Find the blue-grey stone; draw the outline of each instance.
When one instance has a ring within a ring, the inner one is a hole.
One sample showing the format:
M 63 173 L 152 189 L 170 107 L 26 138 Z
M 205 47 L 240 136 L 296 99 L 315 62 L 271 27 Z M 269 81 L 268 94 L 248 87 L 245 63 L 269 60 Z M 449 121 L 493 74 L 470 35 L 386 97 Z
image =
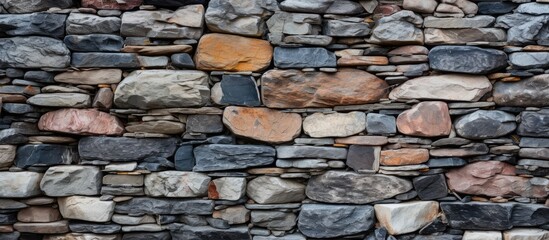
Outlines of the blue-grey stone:
M 212 88 L 212 98 L 217 104 L 224 105 L 234 105 L 253 106 L 257 106 L 261 105 L 260 97 L 258 88 L 255 80 L 252 76 L 238 75 L 223 75 L 221 82 Z
M 206 4 L 206 0 L 145 0 L 144 3 L 145 4 L 153 5 L 163 7 L 173 7 L 175 8 L 187 5 L 194 4 Z
M 336 159 L 346 159 L 347 155 L 347 149 L 343 148 L 330 147 L 308 146 L 301 146 L 295 145 L 297 146 L 277 146 L 277 158 L 313 158 Z
M 32 105 L 21 103 L 4 103 L 2 106 L 2 110 L 8 113 L 15 114 L 23 114 L 35 112 L 36 110 Z
M 78 161 L 79 157 L 75 146 L 60 145 L 54 144 L 31 144 L 18 147 L 16 157 L 14 163 L 17 167 L 22 168 L 27 168 L 33 166 L 42 166 L 67 165 Z
M 394 116 L 387 115 L 383 114 L 373 113 L 368 113 L 366 117 L 366 127 L 367 133 L 372 134 L 377 134 L 386 135 L 395 134 L 396 132 L 396 121 Z
M 64 68 L 70 65 L 70 52 L 61 40 L 47 37 L 35 36 L 26 36 L 24 37 L 0 38 L 0 68 L 14 67 L 15 68 Z
M 182 146 L 178 148 L 176 152 L 174 157 L 175 169 L 179 171 L 192 171 L 194 166 L 195 166 L 195 159 L 193 153 L 193 146 L 191 145 L 182 145 Z
M 526 111 L 521 113 L 520 118 L 520 123 L 517 129 L 517 133 L 522 136 L 537 137 L 549 137 L 549 111 L 540 111 L 536 112 Z
M 42 83 L 55 83 L 54 78 L 55 74 L 49 72 L 43 71 L 26 71 L 24 75 L 24 79 L 27 80 Z
M 69 35 L 65 36 L 64 41 L 65 45 L 71 50 L 77 52 L 119 52 L 123 46 L 124 42 L 123 38 L 117 35 L 103 34 L 90 34 L 88 35 Z
M 219 229 L 208 226 L 189 226 L 180 224 L 176 224 L 171 230 L 172 240 L 212 240 L 216 239 L 223 240 L 250 240 L 252 239 L 247 226 L 244 225 L 240 226 L 235 226 L 228 229 Z
M 28 138 L 17 130 L 18 129 L 9 128 L 7 129 L 0 130 L 0 144 L 22 144 L 27 142 Z
M 375 220 L 373 207 L 369 205 L 341 205 L 319 204 L 303 204 L 298 219 L 298 227 L 301 233 L 310 238 L 330 238 L 346 236 L 365 232 L 373 228 Z
M 214 206 L 214 202 L 211 200 L 192 200 L 172 199 L 137 197 L 128 201 L 117 203 L 114 212 L 122 214 L 138 215 L 143 214 L 190 214 L 205 215 L 212 214 Z
M 445 215 L 449 225 L 452 228 L 466 230 L 507 230 L 513 227 L 511 219 L 513 208 L 513 204 L 507 203 L 491 203 L 471 202 L 467 203 L 455 202 L 441 202 L 440 206 Z
M 178 140 L 174 138 L 137 138 L 115 137 L 86 137 L 81 139 L 80 140 L 78 146 L 80 157 L 84 160 L 126 161 L 138 161 L 143 160 L 148 157 L 158 157 L 169 158 L 174 154 Z
M 465 138 L 472 139 L 480 139 L 495 138 L 503 136 L 513 132 L 516 128 L 516 123 L 515 116 L 506 112 L 497 110 L 478 110 L 474 112 L 463 116 L 457 119 L 454 124 L 457 134 Z
M 109 68 L 113 67 L 122 68 L 138 68 L 140 65 L 136 54 L 132 53 L 105 53 L 100 52 L 80 53 L 76 52 L 72 54 L 72 58 L 71 65 L 74 67 L 82 67 L 95 68 L 93 67 L 102 68 Z
M 153 240 L 151 239 L 158 240 L 172 240 L 172 238 L 170 234 L 170 232 L 164 231 L 160 232 L 135 232 L 125 233 L 122 238 L 122 240 Z
M 143 170 L 147 170 L 153 172 L 162 171 L 172 169 L 175 167 L 174 163 L 163 157 L 148 157 L 138 164 L 137 169 Z
M 549 74 L 542 74 L 515 82 L 508 82 L 498 81 L 494 84 L 493 91 L 494 102 L 498 105 L 503 106 L 526 107 L 541 107 L 548 106 L 549 98 Z
M 18 232 L 13 232 L 9 233 L 0 233 L 0 239 L 5 240 L 16 240 L 20 239 L 20 233 Z
M 509 60 L 513 67 L 524 69 L 539 68 L 545 68 L 549 67 L 549 52 L 517 52 L 509 54 Z
M 445 176 L 442 174 L 434 174 L 436 175 L 431 175 L 415 177 L 412 182 L 415 190 L 417 192 L 418 196 L 421 200 L 432 200 L 448 196 L 448 188 L 446 182 Z
M 509 13 L 513 11 L 518 5 L 518 4 L 510 2 L 479 2 L 478 5 L 478 14 L 495 15 L 497 15 Z
M 200 114 L 196 115 L 188 115 L 186 123 L 186 133 L 221 133 L 223 130 L 223 124 L 221 118 L 221 116 L 217 115 L 213 115 Z
M 539 3 L 531 2 L 533 3 L 528 3 L 520 4 L 518 7 L 515 11 L 515 12 L 520 13 L 534 15 L 549 15 L 549 5 L 543 3 Z
M 469 46 L 436 46 L 429 53 L 429 63 L 431 68 L 438 71 L 449 72 L 473 74 L 485 74 L 504 69 L 507 65 L 507 56 L 504 51 L 493 49 L 484 49 L 479 47 Z
M 81 222 L 77 221 L 79 222 L 70 222 L 69 224 L 69 228 L 72 232 L 85 233 L 107 234 L 111 234 L 120 232 L 121 228 L 121 226 L 117 224 L 101 224 L 97 223 Z
M 549 148 L 549 138 L 537 138 L 527 137 L 523 137 L 520 140 L 520 144 L 518 145 L 522 148 L 538 148 L 542 147 L 545 148 Z
M 441 168 L 458 167 L 463 166 L 467 164 L 467 161 L 461 158 L 453 157 L 448 157 L 444 158 L 431 158 L 427 163 L 430 169 L 431 168 Z
M 549 223 L 549 207 L 545 206 L 541 204 L 522 204 L 518 203 L 514 205 L 511 217 L 511 221 L 514 226 L 519 227 L 517 226 L 524 227 L 533 227 L 543 225 Z
M 232 170 L 235 169 L 245 169 L 251 167 L 264 166 L 274 163 L 275 151 L 273 147 L 261 145 L 240 145 L 218 144 L 210 144 L 208 145 L 202 145 L 194 148 L 194 155 L 196 160 L 196 164 L 193 170 L 198 172 L 207 171 Z
M 23 36 L 36 35 L 53 37 L 58 38 L 62 38 L 64 35 L 66 15 L 41 12 L 40 13 L 22 14 L 0 14 L 0 32 L 10 36 Z
M 6 10 L 10 13 L 28 13 L 45 11 L 51 8 L 57 7 L 62 9 L 66 8 L 70 8 L 73 4 L 73 0 L 41 0 L 37 1 L 19 0 L 0 0 L 0 5 L 2 5 L 2 8 Z
M 194 69 L 195 67 L 194 61 L 193 60 L 191 56 L 187 53 L 177 53 L 179 54 L 175 54 L 171 55 L 171 59 L 172 65 L 176 67 L 183 68 Z
M 326 35 L 336 37 L 364 37 L 370 34 L 371 30 L 368 24 L 361 22 L 352 22 L 340 20 L 328 20 L 323 22 L 323 33 Z
M 17 213 L 15 212 L 13 213 L 0 213 L 0 224 L 5 225 L 12 224 L 16 222 L 17 222 Z
M 276 47 L 274 50 L 274 63 L 275 67 L 280 68 L 310 68 L 333 67 L 337 67 L 336 58 L 334 53 L 329 51 L 324 48 L 296 48 Z

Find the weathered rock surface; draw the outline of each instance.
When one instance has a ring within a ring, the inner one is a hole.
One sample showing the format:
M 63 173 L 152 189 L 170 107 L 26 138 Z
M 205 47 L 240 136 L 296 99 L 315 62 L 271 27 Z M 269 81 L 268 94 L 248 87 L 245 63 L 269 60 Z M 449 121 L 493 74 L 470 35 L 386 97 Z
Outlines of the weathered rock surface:
M 415 149 L 401 148 L 403 149 L 389 150 L 385 150 L 381 151 L 380 156 L 380 165 L 390 166 L 413 165 L 420 164 L 429 161 L 429 153 L 427 149 Z
M 206 175 L 199 173 L 172 171 L 164 171 L 146 175 L 144 180 L 145 192 L 146 195 L 156 197 L 198 197 L 206 195 L 211 178 Z
M 452 124 L 448 110 L 448 105 L 444 102 L 438 102 L 433 101 L 429 102 L 422 102 L 413 106 L 412 108 L 401 113 L 398 117 L 396 122 L 398 131 L 407 135 L 426 137 L 443 136 L 450 134 Z
M 274 162 L 275 149 L 271 147 L 262 145 L 241 145 L 219 144 L 211 144 L 207 145 L 202 145 L 194 148 L 194 156 L 196 160 L 196 164 L 192 170 L 200 172 L 205 171 L 213 171 L 237 169 L 243 169 L 250 167 L 268 165 Z
M 507 29 L 507 42 L 514 45 L 529 44 L 541 41 L 546 38 L 547 34 L 547 29 L 545 25 L 549 20 L 546 16 L 534 16 L 529 14 L 517 13 L 501 15 L 497 18 L 495 26 L 496 27 Z
M 33 13 L 29 14 L 23 14 L 15 15 L 4 14 L 0 15 L 0 25 L 2 25 L 3 33 L 9 36 L 15 36 L 38 35 L 59 38 L 63 37 L 64 33 L 65 23 L 66 16 L 61 14 L 39 13 Z
M 111 34 L 118 33 L 120 29 L 121 20 L 117 17 L 101 17 L 96 15 L 74 12 L 68 16 L 66 23 L 66 30 L 67 34 L 72 34 L 77 35 L 98 33 L 103 34 Z
M 65 36 L 64 41 L 66 45 L 71 51 L 82 52 L 117 52 L 121 50 L 123 46 L 123 38 L 117 35 L 107 34 L 89 34 L 87 35 L 69 35 Z
M 516 52 L 518 53 L 513 53 L 509 55 L 509 60 L 512 65 L 517 68 L 525 69 L 534 68 L 545 68 L 549 67 L 549 52 Z
M 5 198 L 23 198 L 36 196 L 41 194 L 40 187 L 40 182 L 42 178 L 43 174 L 34 172 L 0 172 L 0 197 Z
M 433 45 L 448 44 L 466 44 L 470 42 L 505 42 L 506 38 L 506 33 L 504 30 L 497 28 L 475 28 L 453 29 L 447 29 L 427 28 L 424 30 L 425 36 L 425 44 Z
M 77 162 L 79 157 L 75 147 L 71 146 L 54 144 L 31 144 L 18 147 L 16 157 L 14 163 L 17 167 L 22 168 L 27 168 L 33 166 L 42 166 L 65 165 L 71 164 L 73 162 Z
M 27 103 L 32 105 L 46 107 L 64 107 L 83 108 L 90 107 L 91 103 L 91 98 L 88 94 L 72 93 L 45 93 L 41 94 L 37 94 L 27 99 Z
M 415 12 L 424 13 L 433 13 L 435 10 L 438 4 L 438 2 L 434 0 L 404 0 L 403 3 L 403 8 L 407 10 L 410 10 Z
M 258 87 L 254 78 L 250 76 L 238 75 L 223 75 L 221 83 L 215 83 L 211 90 L 211 98 L 216 104 L 225 105 L 259 106 L 261 103 Z
M 277 158 L 317 158 L 340 159 L 345 159 L 347 155 L 347 150 L 344 148 L 325 147 L 309 146 L 277 146 L 276 148 Z
M 94 197 L 76 196 L 71 196 L 58 199 L 59 209 L 63 217 L 69 219 L 81 220 L 93 222 L 109 222 L 114 212 L 115 204 L 113 201 L 102 201 L 98 198 Z M 94 211 L 90 211 L 91 208 Z
M 344 68 L 335 73 L 311 72 L 304 72 L 297 70 L 271 70 L 263 74 L 261 81 L 261 90 L 263 102 L 267 107 L 274 108 L 295 108 L 318 107 L 328 107 L 340 105 L 347 105 L 362 104 L 376 102 L 386 95 L 386 90 L 388 86 L 386 82 L 367 72 L 355 69 Z
M 540 239 L 549 238 L 549 231 L 541 229 L 534 229 L 520 228 L 516 228 L 514 229 L 508 230 L 503 232 L 503 238 L 506 240 L 519 240 L 523 239 L 528 240 L 533 240 Z
M 163 38 L 181 38 L 198 39 L 202 36 L 203 29 L 192 24 L 197 22 L 202 23 L 203 20 L 204 10 L 202 6 L 190 9 L 186 8 L 181 8 L 175 11 L 168 10 L 164 9 L 151 11 L 143 10 L 125 12 L 122 16 L 120 30 L 121 35 L 125 37 L 140 37 Z
M 0 145 L 0 168 L 10 167 L 15 159 L 17 146 L 13 145 Z
M 170 199 L 157 198 L 137 197 L 130 200 L 116 204 L 115 211 L 116 213 L 133 215 L 150 214 L 178 214 L 201 215 L 211 214 L 213 212 L 214 202 L 211 200 L 192 200 Z
M 461 240 L 472 240 L 477 239 L 496 240 L 502 240 L 502 233 L 498 231 L 465 231 L 463 235 L 463 239 Z
M 248 227 L 244 226 L 233 227 L 229 229 L 221 229 L 215 228 L 208 226 L 193 226 L 183 225 L 180 227 L 178 227 L 171 231 L 171 235 L 173 240 L 178 240 L 193 239 L 200 240 L 215 239 L 238 240 L 250 240 L 252 239 L 250 235 Z
M 1 0 L 0 3 L 4 9 L 11 13 L 25 13 L 38 12 L 47 10 L 52 7 L 65 8 L 72 6 L 73 2 L 72 0 L 50 0 L 32 1 L 30 2 L 26 0 Z
M 369 41 L 376 43 L 380 43 L 388 45 L 422 44 L 424 41 L 424 36 L 422 31 L 419 27 L 423 24 L 423 19 L 418 15 L 411 11 L 403 10 L 389 16 L 384 17 L 379 20 L 373 30 Z
M 476 139 L 497 138 L 508 134 L 515 130 L 516 127 L 515 116 L 505 112 L 497 110 L 478 110 L 474 112 L 461 117 L 456 120 L 454 126 L 456 130 L 457 134 L 465 138 Z
M 362 206 L 348 205 L 311 204 L 304 204 L 301 208 L 298 220 L 298 227 L 301 233 L 302 233 L 308 237 L 317 238 L 330 238 L 339 237 L 361 233 L 366 231 L 372 228 L 374 224 L 374 207 L 366 205 Z
M 146 64 L 145 60 L 141 61 L 141 58 L 138 58 L 138 55 L 131 53 L 118 53 L 96 52 L 73 52 L 71 60 L 71 66 L 81 68 L 104 68 L 111 67 L 115 66 L 121 68 L 137 68 L 141 66 Z
M 328 51 L 324 48 L 296 48 L 276 47 L 274 50 L 273 59 L 275 67 L 280 68 L 305 68 L 336 67 L 336 57 L 334 53 Z
M 494 102 L 499 105 L 506 106 L 545 106 L 546 101 L 549 101 L 549 74 L 543 74 L 532 77 L 516 82 L 505 82 L 499 81 L 494 84 L 494 90 L 493 92 Z
M 488 27 L 495 22 L 495 18 L 491 16 L 485 15 L 479 15 L 469 18 L 441 18 L 437 17 L 429 16 L 424 19 L 424 27 L 427 28 L 452 29 L 475 28 L 479 28 Z M 415 2 L 420 2 L 419 0 Z
M 124 129 L 129 132 L 149 133 L 172 134 L 182 134 L 185 130 L 185 124 L 177 122 L 169 121 L 164 121 L 160 120 L 162 121 L 158 121 L 142 122 L 138 123 L 129 125 Z
M 172 156 L 176 149 L 177 140 L 174 138 L 132 138 L 100 137 L 86 137 L 79 140 L 78 149 L 80 157 L 85 160 L 127 161 L 137 161 L 142 160 L 148 157 L 162 157 L 167 158 Z
M 282 203 L 299 202 L 305 199 L 305 185 L 294 181 L 280 178 L 276 177 L 264 176 L 260 176 L 248 182 L 247 189 L 246 193 L 251 199 L 260 204 L 271 204 Z
M 445 197 L 448 195 L 448 188 L 446 182 L 445 176 L 442 174 L 436 174 L 434 175 L 421 176 L 413 178 L 413 184 L 418 196 L 422 200 L 432 200 Z
M 382 227 L 385 227 L 391 235 L 398 235 L 416 231 L 423 227 L 432 221 L 435 220 L 439 213 L 439 203 L 435 201 L 414 201 L 416 202 L 411 202 L 395 204 L 378 204 L 374 205 L 375 213 L 377 219 Z
M 359 133 L 366 129 L 366 115 L 362 112 L 352 112 L 348 113 L 333 113 L 329 114 L 319 113 L 315 113 L 305 118 L 303 122 L 303 127 L 304 133 L 316 138 L 327 137 L 345 137 Z
M 206 23 L 209 29 L 215 32 L 229 33 L 247 36 L 258 37 L 262 36 L 266 30 L 266 20 L 273 14 L 272 11 L 278 10 L 278 5 L 275 1 L 255 0 L 249 2 L 214 0 L 209 2 L 205 17 Z
M 300 115 L 295 113 L 285 113 L 265 108 L 250 108 L 230 106 L 224 109 L 223 122 L 235 135 L 271 143 L 281 143 L 290 141 L 297 137 L 301 132 L 301 124 L 302 120 Z
M 68 66 L 71 58 L 70 56 L 70 52 L 63 43 L 62 41 L 53 38 L 33 36 L 23 37 L 4 38 L 0 39 L 0 66 L 4 68 L 8 67 L 23 68 L 39 68 L 44 67 L 63 68 Z
M 380 155 L 381 147 L 376 147 L 357 145 L 351 145 L 348 150 L 347 158 L 345 164 L 354 170 L 358 172 L 367 171 L 377 171 L 379 167 Z
M 26 208 L 19 211 L 17 215 L 17 220 L 21 222 L 36 222 L 34 223 L 42 222 L 44 223 L 57 221 L 62 220 L 59 210 L 55 209 L 56 208 L 46 207 L 35 206 Z
M 525 111 L 521 113 L 520 117 L 520 121 L 519 125 L 517 129 L 517 134 L 522 136 L 539 137 L 549 137 L 549 111 L 543 111 L 535 112 Z
M 143 0 L 128 0 L 121 2 L 119 2 L 115 0 L 82 0 L 82 6 L 88 8 L 100 9 L 111 10 L 130 10 L 137 7 L 143 3 Z
M 492 49 L 486 49 L 470 46 L 437 46 L 430 50 L 429 55 L 429 59 L 430 67 L 435 70 L 449 72 L 473 74 L 485 74 L 503 69 L 507 66 L 507 55 L 503 51 Z
M 295 226 L 297 217 L 294 213 L 290 213 L 277 211 L 268 211 L 256 210 L 251 212 L 251 222 L 254 226 L 263 227 L 273 231 L 286 231 L 291 230 Z
M 371 30 L 369 25 L 365 23 L 361 22 L 356 22 L 340 20 L 327 20 L 323 22 L 323 34 L 334 37 L 357 37 L 361 36 L 364 37 L 370 34 Z M 337 1 L 333 4 L 339 3 L 344 1 Z M 352 1 L 347 1 L 350 2 Z
M 468 230 L 506 230 L 512 228 L 511 217 L 513 209 L 513 204 L 505 203 L 486 203 L 472 202 L 468 203 L 454 202 L 442 202 L 440 206 L 448 221 L 450 227 L 457 229 Z
M 404 179 L 392 176 L 382 175 L 378 174 L 368 175 L 359 174 L 351 172 L 329 171 L 321 175 L 312 177 L 309 181 L 306 189 L 306 193 L 309 198 L 316 201 L 330 203 L 341 203 L 364 204 L 390 198 L 394 196 L 408 191 L 412 189 L 412 184 L 408 181 Z
M 208 76 L 203 71 L 179 70 L 139 70 L 133 72 L 120 83 L 115 91 L 114 104 L 119 107 L 124 108 L 155 109 L 156 108 L 185 107 L 200 106 L 205 105 L 209 98 L 210 94 L 208 86 Z
M 58 197 L 76 195 L 96 195 L 100 194 L 102 173 L 98 167 L 92 166 L 52 166 L 46 171 L 40 183 L 41 190 L 48 196 Z
M 221 177 L 223 178 L 218 178 L 211 181 L 208 187 L 208 197 L 211 199 L 217 199 L 235 201 L 241 199 L 245 195 L 247 182 L 245 178 L 233 177 Z
M 83 135 L 121 135 L 124 131 L 122 123 L 118 118 L 109 114 L 100 111 L 89 109 L 76 109 L 69 108 L 48 112 L 41 116 L 37 127 L 41 130 Z

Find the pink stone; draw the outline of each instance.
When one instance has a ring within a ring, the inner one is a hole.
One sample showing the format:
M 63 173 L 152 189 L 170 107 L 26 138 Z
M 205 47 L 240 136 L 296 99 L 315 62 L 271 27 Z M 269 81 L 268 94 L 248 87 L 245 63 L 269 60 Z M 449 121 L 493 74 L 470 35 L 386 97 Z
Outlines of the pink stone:
M 129 10 L 137 7 L 141 5 L 143 1 L 144 0 L 127 0 L 123 1 L 111 0 L 82 0 L 82 7 L 85 7 L 99 9 L 125 10 Z M 124 3 L 119 3 L 119 2 L 123 2 Z
M 446 136 L 450 134 L 451 130 L 451 120 L 447 104 L 445 102 L 433 101 L 428 102 L 422 102 L 413 106 L 412 108 L 403 112 L 398 116 L 396 124 L 399 131 L 404 134 L 414 136 L 427 137 Z
M 43 131 L 51 131 L 83 135 L 122 135 L 124 131 L 124 127 L 121 121 L 116 117 L 104 112 L 98 111 L 94 109 L 74 109 L 69 108 L 53 111 L 42 115 L 38 123 L 38 128 Z

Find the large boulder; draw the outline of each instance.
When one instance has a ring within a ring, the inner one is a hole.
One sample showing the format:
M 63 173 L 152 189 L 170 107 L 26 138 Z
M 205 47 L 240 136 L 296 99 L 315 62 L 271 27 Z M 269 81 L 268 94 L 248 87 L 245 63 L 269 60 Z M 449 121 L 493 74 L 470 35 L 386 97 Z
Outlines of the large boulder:
M 503 51 L 492 49 L 486 49 L 470 46 L 437 46 L 430 50 L 429 55 L 429 59 L 430 67 L 435 70 L 449 72 L 473 74 L 485 74 L 503 69 L 507 66 L 507 55 Z
M 49 67 L 54 68 L 63 68 L 68 66 L 71 58 L 69 50 L 61 40 L 46 37 L 30 36 L 24 37 L 2 38 L 0 40 L 0 67 L 5 68 L 9 67 L 20 68 L 45 68 Z

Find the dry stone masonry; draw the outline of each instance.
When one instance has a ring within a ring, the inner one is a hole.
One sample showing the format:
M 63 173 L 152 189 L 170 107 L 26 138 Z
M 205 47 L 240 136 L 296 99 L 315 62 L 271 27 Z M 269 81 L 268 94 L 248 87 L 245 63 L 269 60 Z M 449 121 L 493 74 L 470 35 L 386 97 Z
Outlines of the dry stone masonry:
M 318 239 L 407 240 L 549 240 L 549 0 L 0 0 L 0 240 L 295 240 Z

